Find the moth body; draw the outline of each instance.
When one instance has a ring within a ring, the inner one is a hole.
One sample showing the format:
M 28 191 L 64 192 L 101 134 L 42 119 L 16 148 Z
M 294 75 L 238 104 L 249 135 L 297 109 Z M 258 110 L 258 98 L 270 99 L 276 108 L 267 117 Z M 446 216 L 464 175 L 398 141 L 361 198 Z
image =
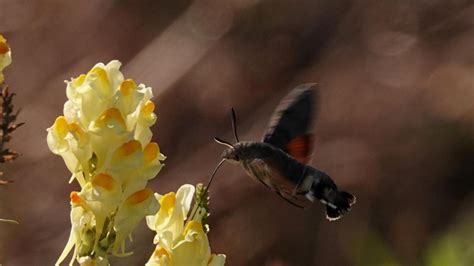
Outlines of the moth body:
M 339 190 L 329 175 L 307 164 L 312 144 L 312 134 L 309 133 L 313 107 L 313 90 L 314 84 L 303 84 L 294 89 L 280 105 L 275 112 L 273 117 L 270 121 L 269 129 L 261 142 L 244 141 L 239 143 L 235 128 L 235 113 L 232 111 L 234 132 L 237 142 L 233 144 L 217 139 L 217 141 L 229 147 L 222 154 L 222 162 L 227 161 L 241 165 L 252 178 L 260 182 L 284 199 L 295 206 L 302 207 L 298 202 L 314 202 L 316 199 L 326 205 L 326 215 L 329 220 L 336 220 L 349 210 L 355 202 L 355 197 L 349 193 Z

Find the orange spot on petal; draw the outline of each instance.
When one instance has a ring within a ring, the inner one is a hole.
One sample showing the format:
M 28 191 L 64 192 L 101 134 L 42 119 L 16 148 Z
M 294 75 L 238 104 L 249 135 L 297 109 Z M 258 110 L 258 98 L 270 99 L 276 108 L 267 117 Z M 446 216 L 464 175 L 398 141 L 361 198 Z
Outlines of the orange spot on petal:
M 176 195 L 174 192 L 170 192 L 166 194 L 159 199 L 160 207 L 160 211 L 162 210 L 166 212 L 171 213 L 174 209 L 176 201 Z
M 133 194 L 127 198 L 126 202 L 131 205 L 135 205 L 140 203 L 144 201 L 153 195 L 153 191 L 149 188 L 145 188 L 145 189 L 138 191 Z
M 64 138 L 68 132 L 69 130 L 68 124 L 66 119 L 64 116 L 60 116 L 55 120 L 54 124 L 54 128 L 56 132 L 56 133 L 59 137 Z
M 156 142 L 152 142 L 152 143 L 147 144 L 144 150 L 144 158 L 146 162 L 150 162 L 157 158 L 158 154 L 160 153 L 160 149 L 157 143 Z
M 0 54 L 6 54 L 10 49 L 8 45 L 4 42 L 0 42 Z
M 74 136 L 78 139 L 84 139 L 86 137 L 86 133 L 82 129 L 77 123 L 73 123 L 69 124 L 69 129 Z
M 108 85 L 108 78 L 106 70 L 101 67 L 95 67 L 89 72 L 95 74 L 99 77 L 99 79 L 105 84 L 103 85 Z
M 101 187 L 109 191 L 112 191 L 115 187 L 115 180 L 109 175 L 104 173 L 100 173 L 92 178 L 92 182 L 93 186 L 100 187 Z
M 6 42 L 6 39 L 3 37 L 4 36 L 0 34 L 0 54 L 4 54 L 8 52 L 10 49 Z
M 73 190 L 70 194 L 70 199 L 72 203 L 76 204 L 80 204 L 84 201 L 83 200 L 80 196 L 78 192 L 74 191 Z
M 75 78 L 72 80 L 72 84 L 75 86 L 80 86 L 84 83 L 86 76 L 85 74 L 81 74 L 81 75 L 76 78 Z
M 145 104 L 142 110 L 145 114 L 150 114 L 154 111 L 155 107 L 154 103 L 152 101 L 148 100 Z
M 188 222 L 183 232 L 183 236 L 187 235 L 189 231 L 190 230 L 204 233 L 201 223 L 193 220 L 189 221 L 191 222 Z
M 116 108 L 111 108 L 107 110 L 99 117 L 98 122 L 99 124 L 103 126 L 108 124 L 112 124 L 116 123 L 122 125 L 120 126 L 125 127 L 125 122 L 121 114 L 120 110 L 119 110 Z
M 130 140 L 130 141 L 124 144 L 118 149 L 118 153 L 122 156 L 128 156 L 136 152 L 141 150 L 141 144 L 139 141 L 135 140 Z
M 120 91 L 121 91 L 123 95 L 128 95 L 132 93 L 136 88 L 137 86 L 134 80 L 130 79 L 127 79 L 122 82 L 120 86 Z
M 159 258 L 163 256 L 169 257 L 169 254 L 167 250 L 161 247 L 157 247 L 157 249 L 155 249 L 154 254 L 155 257 Z

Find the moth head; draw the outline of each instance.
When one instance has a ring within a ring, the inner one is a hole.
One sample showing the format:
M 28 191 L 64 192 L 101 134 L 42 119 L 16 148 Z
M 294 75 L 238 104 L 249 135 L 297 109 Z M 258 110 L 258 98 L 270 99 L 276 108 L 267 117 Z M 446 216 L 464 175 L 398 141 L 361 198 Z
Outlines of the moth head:
M 237 150 L 234 145 L 233 145 L 227 141 L 221 139 L 217 137 L 215 137 L 214 140 L 218 143 L 220 144 L 228 147 L 226 150 L 225 149 L 221 155 L 221 158 L 230 162 L 238 162 L 239 160 L 239 158 Z
M 221 156 L 221 158 L 226 160 L 232 163 L 233 162 L 239 162 L 240 158 L 239 158 L 237 150 L 234 148 L 229 148 L 225 150 L 224 151 Z

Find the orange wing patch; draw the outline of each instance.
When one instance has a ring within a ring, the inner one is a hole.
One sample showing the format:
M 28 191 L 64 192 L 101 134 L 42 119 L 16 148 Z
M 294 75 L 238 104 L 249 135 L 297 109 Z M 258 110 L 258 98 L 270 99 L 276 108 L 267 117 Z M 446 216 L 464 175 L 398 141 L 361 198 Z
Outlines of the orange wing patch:
M 287 149 L 286 147 L 287 152 L 297 160 L 301 162 L 306 164 L 309 160 L 310 155 L 313 143 L 312 136 L 313 135 L 308 134 L 306 135 L 300 136 L 293 139 L 287 144 Z

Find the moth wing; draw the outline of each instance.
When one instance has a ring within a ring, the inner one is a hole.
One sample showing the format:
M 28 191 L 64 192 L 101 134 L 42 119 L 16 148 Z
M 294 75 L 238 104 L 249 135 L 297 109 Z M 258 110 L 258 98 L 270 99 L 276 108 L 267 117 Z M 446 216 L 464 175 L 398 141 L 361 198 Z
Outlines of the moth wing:
M 260 182 L 268 188 L 272 190 L 274 190 L 273 186 L 272 188 L 271 186 L 269 178 L 266 174 L 265 166 L 266 168 L 265 162 L 261 159 L 256 159 L 249 161 L 247 166 L 245 168 L 248 174 L 253 178 Z
M 296 137 L 290 140 L 286 147 L 287 148 L 283 150 L 292 156 L 299 161 L 305 164 L 308 163 L 311 153 L 313 145 L 313 135 L 308 133 L 304 135 Z
M 283 199 L 293 205 L 300 208 L 304 208 L 305 207 L 295 202 L 301 200 L 301 198 L 293 196 L 291 193 L 291 191 L 294 186 L 293 182 L 291 182 L 289 178 L 282 176 L 270 166 L 266 160 L 262 159 L 254 159 L 248 163 L 246 169 L 249 175 L 256 179 Z
M 306 163 L 309 159 L 313 142 L 312 134 L 310 132 L 312 119 L 314 111 L 314 89 L 317 84 L 302 84 L 293 89 L 280 103 L 274 112 L 269 123 L 268 129 L 263 138 L 263 142 L 273 145 L 285 151 L 301 162 Z

